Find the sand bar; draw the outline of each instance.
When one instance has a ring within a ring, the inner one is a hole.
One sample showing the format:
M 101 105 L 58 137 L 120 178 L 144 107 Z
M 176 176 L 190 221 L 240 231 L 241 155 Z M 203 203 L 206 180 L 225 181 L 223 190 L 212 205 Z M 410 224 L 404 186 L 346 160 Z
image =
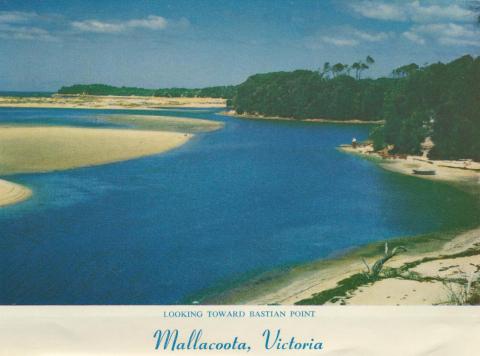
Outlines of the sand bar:
M 0 180 L 0 207 L 1 207 L 17 203 L 27 199 L 31 196 L 32 193 L 31 190 L 23 186 L 4 180 Z
M 168 131 L 188 133 L 210 132 L 221 128 L 225 125 L 221 122 L 210 120 L 185 118 L 180 117 L 145 115 L 104 115 L 99 117 L 101 119 L 113 123 L 132 126 L 136 129 L 140 130 L 163 131 Z
M 218 98 L 189 98 L 181 97 L 177 98 L 161 97 L 121 96 L 103 96 L 81 95 L 72 95 L 64 96 L 57 95 L 50 97 L 0 97 L 0 107 L 46 108 L 65 108 L 88 109 L 116 109 L 155 110 L 164 107 L 179 107 L 218 108 L 226 107 L 226 100 Z
M 111 163 L 159 153 L 178 147 L 188 141 L 193 135 L 183 133 L 151 131 L 63 127 L 17 127 L 0 127 L 0 175 L 6 175 L 20 173 L 44 172 Z

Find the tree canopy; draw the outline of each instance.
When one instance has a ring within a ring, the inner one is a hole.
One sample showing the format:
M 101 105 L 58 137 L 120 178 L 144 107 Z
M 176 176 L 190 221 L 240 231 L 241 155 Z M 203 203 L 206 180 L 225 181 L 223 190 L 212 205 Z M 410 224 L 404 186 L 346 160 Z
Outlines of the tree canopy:
M 358 61 L 349 66 L 341 63 L 333 64 L 326 62 L 320 71 L 297 70 L 292 72 L 278 72 L 253 75 L 237 87 L 237 91 L 232 101 L 233 108 L 241 114 L 288 117 L 296 119 L 323 118 L 340 120 L 359 119 L 367 121 L 384 120 L 385 124 L 372 130 L 371 136 L 377 149 L 390 145 L 394 145 L 394 151 L 399 153 L 418 154 L 426 137 L 431 137 L 435 145 L 430 152 L 430 158 L 456 159 L 465 158 L 480 159 L 480 58 L 466 55 L 447 64 L 436 63 L 422 67 L 413 63 L 394 69 L 390 78 L 361 79 L 361 72 L 376 62 L 369 55 L 365 61 Z M 354 71 L 353 76 L 349 75 L 350 69 Z
M 228 99 L 233 97 L 236 92 L 236 86 L 217 86 L 198 89 L 180 88 L 148 89 L 133 87 L 118 87 L 101 84 L 77 84 L 75 85 L 62 87 L 58 92 L 59 94 L 80 95 L 103 95 L 126 96 L 151 96 L 174 97 L 203 97 L 224 98 Z

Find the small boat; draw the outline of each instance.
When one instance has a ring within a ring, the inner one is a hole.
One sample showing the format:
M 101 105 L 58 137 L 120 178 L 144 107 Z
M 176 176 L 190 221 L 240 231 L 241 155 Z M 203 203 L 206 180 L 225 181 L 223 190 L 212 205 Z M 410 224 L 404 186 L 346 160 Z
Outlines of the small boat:
M 420 175 L 434 175 L 436 174 L 435 170 L 429 169 L 413 169 L 413 174 Z

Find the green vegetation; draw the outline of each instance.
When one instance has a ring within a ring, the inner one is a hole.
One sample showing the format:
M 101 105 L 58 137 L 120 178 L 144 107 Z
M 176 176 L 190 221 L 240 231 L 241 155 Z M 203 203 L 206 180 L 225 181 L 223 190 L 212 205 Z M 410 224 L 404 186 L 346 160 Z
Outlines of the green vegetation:
M 209 87 L 200 89 L 174 88 L 159 89 L 155 91 L 154 96 L 165 97 L 199 97 L 222 98 L 229 99 L 233 97 L 236 93 L 236 86 L 217 86 L 213 87 Z
M 394 144 L 394 152 L 414 154 L 420 152 L 421 144 L 427 136 L 430 136 L 435 144 L 428 157 L 435 159 L 454 159 L 469 158 L 480 160 L 480 100 L 480 57 L 464 56 L 447 64 L 437 63 L 425 67 L 403 71 L 407 75 L 398 80 L 397 84 L 385 95 L 385 115 L 384 138 L 386 143 Z
M 426 262 L 479 255 L 480 251 L 478 248 L 470 248 L 466 250 L 458 253 L 433 257 L 427 257 L 411 262 L 406 263 L 397 268 L 387 267 L 380 275 L 380 272 L 372 277 L 367 273 L 356 273 L 338 282 L 335 287 L 315 294 L 311 297 L 298 301 L 295 305 L 320 305 L 329 302 L 335 303 L 339 300 L 343 305 L 342 301 L 349 298 L 351 293 L 362 287 L 383 279 L 396 278 L 421 282 L 438 281 L 444 283 L 447 288 L 449 283 L 456 283 L 465 287 L 459 292 L 452 288 L 449 289 L 451 302 L 449 303 L 461 305 L 468 304 L 475 305 L 479 304 L 480 298 L 480 281 L 475 280 L 469 284 L 466 278 L 443 278 L 439 277 L 423 276 L 413 271 L 409 270 Z
M 447 64 L 437 63 L 423 67 L 413 63 L 394 69 L 389 78 L 361 79 L 362 73 L 376 62 L 369 55 L 365 61 L 356 62 L 351 65 L 339 63 L 332 65 L 325 63 L 321 71 L 298 70 L 293 72 L 278 72 L 253 75 L 237 87 L 237 93 L 230 102 L 238 114 L 286 117 L 297 119 L 322 118 L 341 120 L 358 119 L 369 121 L 385 120 L 385 125 L 372 129 L 371 138 L 377 150 L 392 144 L 394 153 L 420 154 L 422 142 L 429 136 L 435 144 L 428 156 L 433 159 L 469 159 L 480 160 L 480 61 L 480 57 L 475 58 L 467 55 Z
M 350 65 L 339 63 L 332 65 L 325 63 L 322 70 L 317 72 L 305 70 L 299 70 L 292 72 L 278 72 L 254 75 L 238 86 L 236 95 L 231 102 L 238 113 L 257 114 L 268 116 L 290 117 L 295 119 L 324 118 L 340 120 L 357 119 L 369 121 L 381 120 L 384 115 L 383 103 L 385 94 L 395 84 L 396 80 L 391 78 L 369 79 L 360 79 L 363 71 L 367 70 L 374 63 L 374 59 L 368 56 L 365 62 L 360 61 Z M 353 69 L 355 77 L 350 76 Z
M 238 86 L 219 86 L 200 89 L 172 88 L 154 90 L 130 87 L 116 87 L 98 84 L 61 87 L 58 94 L 115 95 L 127 95 L 177 97 L 208 97 L 228 99 L 226 104 L 231 106 L 240 114 L 286 117 L 298 119 L 321 118 L 339 120 L 359 119 L 366 121 L 385 120 L 385 125 L 372 129 L 371 136 L 375 149 L 379 150 L 388 145 L 393 145 L 393 153 L 418 154 L 426 137 L 430 137 L 435 144 L 428 156 L 433 159 L 480 159 L 480 59 L 467 55 L 447 64 L 437 63 L 423 67 L 413 63 L 394 69 L 389 78 L 362 79 L 363 73 L 376 63 L 370 55 L 363 61 L 358 61 L 350 65 L 341 63 L 331 64 L 326 62 L 320 71 L 298 70 L 291 72 L 278 72 L 254 75 Z
M 75 95 L 77 94 L 82 95 L 102 95 L 125 96 L 150 96 L 154 95 L 155 91 L 154 89 L 148 89 L 133 87 L 117 87 L 108 85 L 100 84 L 78 84 L 70 86 L 65 86 L 58 90 L 58 94 Z
M 101 84 L 77 84 L 72 86 L 62 87 L 58 92 L 58 94 L 72 95 L 102 95 L 125 96 L 147 96 L 170 97 L 200 97 L 223 98 L 230 99 L 236 94 L 236 86 L 218 86 L 199 89 L 179 88 L 148 89 L 133 87 L 118 87 Z
M 232 101 L 233 108 L 240 114 L 258 114 L 268 116 L 290 117 L 295 119 L 322 118 L 341 120 L 358 119 L 369 121 L 381 120 L 384 115 L 383 103 L 385 94 L 395 84 L 396 80 L 391 78 L 369 79 L 361 79 L 362 73 L 375 63 L 374 59 L 368 55 L 365 61 L 358 61 L 351 65 L 339 63 L 331 65 L 327 61 L 323 66 L 322 70 L 317 71 L 299 70 L 292 72 L 278 72 L 253 75 L 237 87 L 237 94 Z M 352 72 L 355 77 L 351 77 Z

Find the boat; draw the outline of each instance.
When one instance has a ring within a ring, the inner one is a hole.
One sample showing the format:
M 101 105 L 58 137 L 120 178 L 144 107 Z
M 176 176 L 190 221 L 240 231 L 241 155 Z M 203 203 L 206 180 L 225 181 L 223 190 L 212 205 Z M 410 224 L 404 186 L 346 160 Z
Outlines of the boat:
M 435 175 L 436 173 L 436 171 L 432 169 L 413 169 L 413 174 L 420 175 Z

